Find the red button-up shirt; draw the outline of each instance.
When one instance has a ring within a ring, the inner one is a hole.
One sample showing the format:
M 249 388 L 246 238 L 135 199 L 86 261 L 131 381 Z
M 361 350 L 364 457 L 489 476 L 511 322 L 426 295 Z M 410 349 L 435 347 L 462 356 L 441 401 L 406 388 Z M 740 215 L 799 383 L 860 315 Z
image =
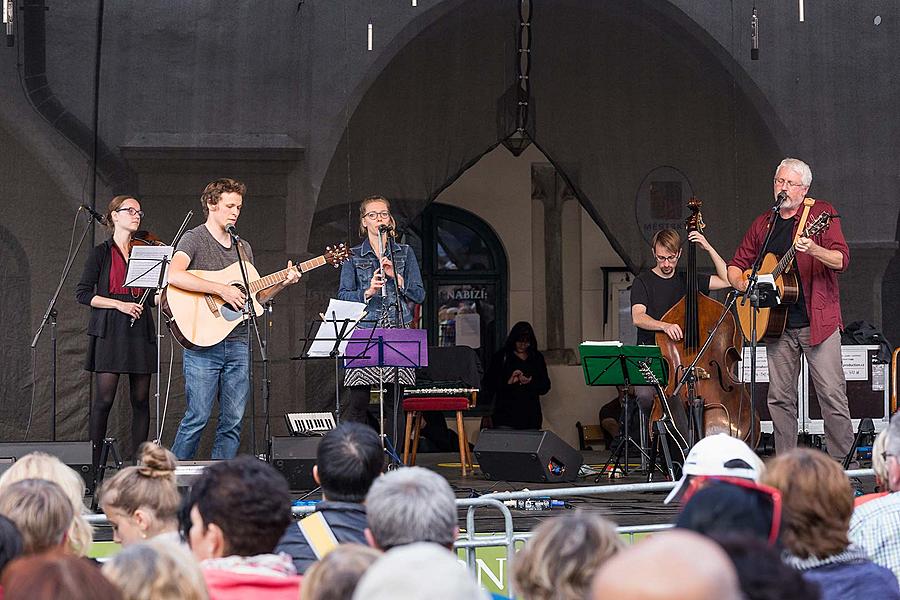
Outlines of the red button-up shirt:
M 831 269 L 818 260 L 803 252 L 796 252 L 794 264 L 796 271 L 799 275 L 810 323 L 810 344 L 817 345 L 824 341 L 838 328 L 843 329 L 840 305 L 839 287 L 837 275 L 849 267 L 849 250 L 841 228 L 840 219 L 832 219 L 828 229 L 812 237 L 815 243 L 827 249 L 839 251 L 842 255 L 842 264 L 839 270 Z M 745 270 L 750 268 L 765 239 L 767 231 L 766 225 L 770 215 L 768 211 L 754 220 L 728 265 Z M 810 210 L 806 223 L 811 223 L 819 214 L 826 212 L 837 214 L 833 206 L 825 201 L 816 201 Z M 794 217 L 793 235 L 796 235 L 797 226 L 803 211 L 802 205 Z

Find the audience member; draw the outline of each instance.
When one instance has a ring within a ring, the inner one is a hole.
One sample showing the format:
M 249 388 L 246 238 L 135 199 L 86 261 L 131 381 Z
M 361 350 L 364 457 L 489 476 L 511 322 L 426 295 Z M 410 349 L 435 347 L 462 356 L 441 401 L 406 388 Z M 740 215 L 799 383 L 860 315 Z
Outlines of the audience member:
M 2 576 L 3 600 L 122 600 L 122 594 L 114 585 L 104 577 L 94 563 L 84 558 L 57 553 L 50 553 L 20 558 L 12 562 Z
M 276 544 L 291 520 L 289 489 L 286 481 L 273 467 L 253 457 L 245 455 L 206 467 L 193 485 L 187 503 L 190 508 L 191 527 L 189 533 L 191 550 L 201 563 L 210 598 L 216 600 L 251 598 L 296 600 L 299 596 L 300 582 L 290 557 L 284 554 L 273 554 Z
M 366 508 L 363 503 L 372 483 L 381 473 L 384 463 L 384 454 L 378 434 L 371 428 L 360 423 L 344 422 L 325 435 L 318 445 L 316 464 L 313 468 L 313 479 L 321 486 L 323 499 L 315 509 L 324 519 L 326 527 L 330 529 L 338 543 L 350 543 L 367 544 L 364 532 L 367 525 Z M 318 557 L 297 522 L 288 525 L 275 550 L 291 555 L 298 573 L 302 574 Z
M 365 534 L 370 546 L 386 551 L 398 546 L 419 542 L 433 542 L 451 550 L 458 535 L 457 514 L 454 495 L 447 480 L 436 473 L 420 467 L 408 467 L 389 472 L 374 481 L 366 498 L 368 525 Z
M 742 478 L 695 477 L 682 498 L 684 506 L 676 521 L 676 527 L 691 530 L 708 536 L 715 533 L 730 534 L 747 534 L 774 546 L 778 541 L 781 524 L 782 501 L 780 491 Z
M 757 481 L 764 470 L 763 462 L 742 440 L 721 433 L 702 438 L 691 449 L 684 463 L 682 477 L 664 501 L 666 503 L 679 500 L 694 476 L 714 476 L 735 477 Z
M 36 554 L 49 551 L 63 551 L 67 545 L 67 534 L 73 518 L 73 509 L 70 501 L 60 486 L 50 481 L 39 479 L 25 479 L 8 485 L 0 493 L 0 513 L 13 522 L 21 535 L 23 544 L 23 554 Z
M 676 530 L 656 534 L 627 548 L 614 556 L 601 567 L 593 581 L 591 597 L 595 600 L 621 599 L 636 600 L 668 600 L 674 598 L 681 600 L 739 600 L 741 596 L 737 575 L 733 565 L 723 550 L 714 542 L 696 533 L 684 530 Z
M 353 600 L 420 600 L 424 598 L 432 600 L 486 600 L 489 596 L 478 585 L 473 576 L 442 544 L 426 543 L 413 543 L 390 550 L 371 566 L 359 582 L 353 595 Z M 403 469 L 393 473 L 399 473 L 410 469 Z
M 55 483 L 64 491 L 72 506 L 74 515 L 68 529 L 67 540 L 71 552 L 80 556 L 86 556 L 93 540 L 93 529 L 84 516 L 88 511 L 84 504 L 85 488 L 84 481 L 78 473 L 55 456 L 40 452 L 33 452 L 17 460 L 0 478 L 0 494 L 12 483 L 26 479 L 42 479 Z
M 345 543 L 335 549 L 310 567 L 304 577 L 301 593 L 300 600 L 345 600 L 351 598 L 359 581 L 372 564 L 382 556 L 381 552 L 368 546 L 352 543 Z
M 883 484 L 890 493 L 856 508 L 850 520 L 849 538 L 866 551 L 875 563 L 892 570 L 896 577 L 900 580 L 900 457 L 900 418 L 896 414 L 891 419 L 884 442 L 884 447 L 878 454 L 884 465 Z M 873 449 L 873 464 L 875 461 L 875 449 Z
M 100 505 L 113 529 L 114 541 L 125 546 L 150 538 L 162 535 L 173 541 L 181 541 L 178 529 L 178 512 L 181 502 L 175 479 L 176 458 L 171 452 L 151 442 L 146 442 L 139 448 L 140 466 L 126 467 L 105 482 L 99 493 Z
M 769 545 L 757 535 L 716 533 L 710 536 L 727 554 L 735 567 L 745 600 L 818 600 L 820 596 L 818 587 L 815 583 L 805 580 L 801 574 L 783 563 L 779 551 Z
M 838 463 L 820 451 L 800 447 L 777 457 L 770 462 L 762 481 L 781 491 L 783 499 L 782 542 L 785 548 L 784 562 L 801 572 L 806 579 L 819 584 L 823 600 L 847 600 L 877 598 L 886 600 L 900 598 L 897 578 L 887 569 L 873 563 L 864 549 L 851 545 L 848 536 L 848 528 L 853 507 L 853 491 L 849 480 Z
M 888 468 L 886 458 L 886 449 L 885 444 L 889 429 L 884 429 L 876 436 L 872 446 L 872 466 L 875 476 L 876 489 L 874 492 L 855 497 L 853 506 L 857 507 L 870 501 L 888 495 L 892 490 L 890 489 Z
M 601 565 L 612 556 L 622 549 L 623 544 L 613 524 L 600 516 L 582 510 L 544 521 L 533 531 L 533 535 L 522 549 L 518 552 L 512 565 L 512 586 L 520 597 L 529 600 L 582 600 L 589 591 L 592 579 Z
M 23 542 L 22 537 L 16 526 L 11 520 L 0 514 L 0 576 L 6 565 L 23 553 Z
M 102 573 L 121 590 L 124 600 L 209 600 L 203 575 L 196 560 L 183 544 L 160 535 L 145 542 L 129 544 L 102 566 Z

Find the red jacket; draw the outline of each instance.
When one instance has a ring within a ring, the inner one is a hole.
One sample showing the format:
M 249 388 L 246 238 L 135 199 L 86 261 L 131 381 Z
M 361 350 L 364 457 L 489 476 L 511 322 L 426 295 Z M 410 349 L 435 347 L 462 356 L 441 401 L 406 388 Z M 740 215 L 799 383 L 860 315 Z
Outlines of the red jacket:
M 794 264 L 800 278 L 810 324 L 810 345 L 817 345 L 824 341 L 838 328 L 843 329 L 841 314 L 839 289 L 837 275 L 849 267 L 849 249 L 842 232 L 840 219 L 833 219 L 826 231 L 813 236 L 815 243 L 827 249 L 839 251 L 843 257 L 841 269 L 837 270 L 830 269 L 818 260 L 802 252 L 796 252 Z M 748 230 L 728 265 L 745 270 L 750 268 L 767 235 L 766 226 L 770 213 L 766 212 L 755 219 Z M 819 214 L 826 212 L 837 214 L 833 206 L 827 202 L 817 200 L 810 210 L 806 223 L 811 223 Z M 803 211 L 802 205 L 794 217 L 794 235 Z
M 206 582 L 210 600 L 245 600 L 249 599 L 272 600 L 299 600 L 302 577 L 297 575 L 281 576 L 269 576 L 252 573 L 236 573 L 231 571 L 211 569 L 204 569 L 203 574 Z

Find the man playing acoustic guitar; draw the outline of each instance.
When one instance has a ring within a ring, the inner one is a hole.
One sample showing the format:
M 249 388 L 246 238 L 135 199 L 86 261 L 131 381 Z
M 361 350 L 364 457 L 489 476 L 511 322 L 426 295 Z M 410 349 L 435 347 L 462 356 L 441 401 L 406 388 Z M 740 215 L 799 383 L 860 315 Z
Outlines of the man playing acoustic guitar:
M 767 342 L 769 384 L 767 401 L 774 428 L 776 452 L 780 454 L 796 446 L 798 409 L 797 387 L 801 353 L 806 356 L 824 419 L 827 450 L 834 459 L 841 460 L 850 452 L 853 436 L 842 366 L 840 332 L 842 325 L 837 275 L 849 266 L 849 251 L 838 220 L 831 221 L 830 227 L 809 238 L 801 235 L 808 224 L 824 213 L 835 214 L 835 210 L 829 203 L 805 198 L 813 177 L 809 166 L 801 160 L 786 157 L 775 171 L 773 195 L 777 200 L 782 193 L 784 198 L 775 219 L 773 236 L 767 251 L 782 257 L 794 247 L 796 252 L 794 270 L 798 274 L 799 294 L 796 303 L 788 306 L 785 331 L 778 338 Z M 751 267 L 767 235 L 767 225 L 771 210 L 754 219 L 728 266 L 728 277 L 733 287 L 743 292 L 748 287 L 744 270 Z
M 184 349 L 183 365 L 187 408 L 178 429 L 172 449 L 179 460 L 192 459 L 217 397 L 219 401 L 219 417 L 212 454 L 212 459 L 229 459 L 236 455 L 240 441 L 241 424 L 250 391 L 247 326 L 245 322 L 233 329 L 227 337 L 213 346 Z M 228 267 L 237 262 L 238 256 L 226 227 L 234 226 L 241 212 L 246 186 L 239 181 L 225 178 L 208 183 L 201 197 L 201 203 L 207 218 L 205 223 L 186 232 L 179 243 L 170 265 L 169 283 L 181 289 L 217 296 L 239 311 L 248 299 L 238 287 L 224 283 L 208 281 L 190 273 L 187 269 L 213 271 Z M 286 287 L 299 282 L 300 276 L 289 260 L 287 275 L 281 283 L 257 292 L 257 300 L 263 304 Z M 240 249 L 243 260 L 252 264 L 253 256 L 249 243 L 242 239 Z

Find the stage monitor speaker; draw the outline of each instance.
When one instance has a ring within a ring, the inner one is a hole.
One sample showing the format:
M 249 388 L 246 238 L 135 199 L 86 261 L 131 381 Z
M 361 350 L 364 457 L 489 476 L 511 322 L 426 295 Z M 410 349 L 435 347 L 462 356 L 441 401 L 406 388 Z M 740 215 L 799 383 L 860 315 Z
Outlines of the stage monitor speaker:
M 570 482 L 575 481 L 583 461 L 581 454 L 550 431 L 520 431 L 495 429 L 481 431 L 474 452 L 483 474 L 491 480 L 543 483 Z
M 287 480 L 291 490 L 311 490 L 317 486 L 313 478 L 312 469 L 316 462 L 317 450 L 321 437 L 317 436 L 303 437 L 283 436 L 277 436 L 272 438 L 270 462 Z
M 57 441 L 55 442 L 0 442 L 0 473 L 11 467 L 15 461 L 32 452 L 42 452 L 56 457 L 80 474 L 84 481 L 87 493 L 93 495 L 94 471 L 92 460 L 91 441 Z

